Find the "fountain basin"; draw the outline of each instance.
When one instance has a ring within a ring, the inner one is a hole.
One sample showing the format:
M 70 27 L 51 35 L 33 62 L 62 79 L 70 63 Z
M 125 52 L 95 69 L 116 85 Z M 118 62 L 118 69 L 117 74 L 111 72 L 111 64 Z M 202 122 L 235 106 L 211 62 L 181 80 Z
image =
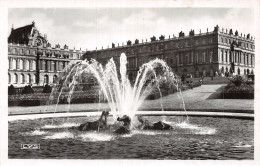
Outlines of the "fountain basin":
M 37 158 L 52 159 L 50 158 L 83 159 L 167 159 L 217 159 L 221 160 L 238 159 L 254 159 L 254 121 L 246 119 L 236 119 L 212 117 L 189 117 L 189 123 L 185 123 L 186 116 L 166 116 L 164 121 L 173 125 L 174 129 L 169 131 L 142 130 L 134 129 L 131 134 L 121 135 L 116 135 L 113 130 L 98 131 L 86 131 L 82 132 L 74 130 L 68 130 L 67 127 L 76 126 L 85 121 L 93 121 L 97 119 L 96 113 L 92 113 L 85 117 L 65 117 L 55 118 L 54 125 L 50 125 L 53 117 L 47 118 L 42 118 L 22 120 L 9 120 L 9 158 L 29 158 L 33 159 Z M 24 150 L 20 148 L 21 144 L 30 144 L 28 143 L 40 144 L 40 149 L 34 150 Z M 163 118 L 160 116 L 144 116 L 151 121 L 155 122 Z M 137 120 L 133 118 L 134 126 L 140 125 Z M 110 115 L 108 119 L 109 123 L 113 123 L 113 119 Z

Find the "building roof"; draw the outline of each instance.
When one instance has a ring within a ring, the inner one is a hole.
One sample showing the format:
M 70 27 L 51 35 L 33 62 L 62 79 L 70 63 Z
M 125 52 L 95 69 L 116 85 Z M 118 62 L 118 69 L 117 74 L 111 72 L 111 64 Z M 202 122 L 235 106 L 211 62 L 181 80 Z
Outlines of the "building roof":
M 32 29 L 34 26 L 34 21 L 32 24 L 22 27 L 15 29 L 12 28 L 12 30 L 10 36 L 8 38 L 8 43 L 27 44 L 25 45 L 27 45 L 29 41 L 29 37 L 31 34 Z

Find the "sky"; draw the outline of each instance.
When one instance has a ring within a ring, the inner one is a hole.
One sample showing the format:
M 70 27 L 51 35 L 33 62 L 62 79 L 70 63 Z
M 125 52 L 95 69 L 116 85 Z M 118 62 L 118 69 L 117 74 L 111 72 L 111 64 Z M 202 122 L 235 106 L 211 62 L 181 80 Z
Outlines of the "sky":
M 196 35 L 201 30 L 202 33 L 208 30 L 212 31 L 217 24 L 221 28 L 228 29 L 232 28 L 234 33 L 237 29 L 239 33 L 255 35 L 255 17 L 254 10 L 247 8 L 9 8 L 8 13 L 8 36 L 10 33 L 11 27 L 17 28 L 23 26 L 28 25 L 35 21 L 35 25 L 42 35 L 47 34 L 48 41 L 54 46 L 59 43 L 63 47 L 66 43 L 70 49 L 77 48 L 75 49 L 90 50 L 99 49 L 103 46 L 104 48 L 111 47 L 112 42 L 118 45 L 126 44 L 126 41 L 131 40 L 133 43 L 135 39 L 139 39 L 139 41 L 146 40 L 150 41 L 150 37 L 163 35 L 167 38 L 174 35 L 178 36 L 179 31 L 183 31 L 187 35 L 190 30 L 194 29 Z

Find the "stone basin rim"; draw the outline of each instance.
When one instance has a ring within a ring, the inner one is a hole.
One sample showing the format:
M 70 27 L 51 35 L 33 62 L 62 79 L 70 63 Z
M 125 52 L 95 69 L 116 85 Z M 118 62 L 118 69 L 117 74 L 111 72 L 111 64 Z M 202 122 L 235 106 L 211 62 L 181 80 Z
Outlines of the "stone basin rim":
M 246 113 L 240 113 L 220 112 L 208 112 L 202 111 L 204 112 L 184 111 L 139 111 L 134 115 L 153 116 L 185 116 L 187 115 L 193 117 L 191 116 L 204 117 L 215 117 L 244 119 L 249 119 L 254 120 L 254 114 Z M 10 115 L 8 117 L 8 121 L 23 120 L 35 119 L 44 118 L 51 118 L 56 117 L 54 118 L 65 117 L 75 117 L 94 116 L 98 116 L 102 113 L 99 111 L 95 112 L 79 112 L 59 113 L 50 113 L 38 114 Z

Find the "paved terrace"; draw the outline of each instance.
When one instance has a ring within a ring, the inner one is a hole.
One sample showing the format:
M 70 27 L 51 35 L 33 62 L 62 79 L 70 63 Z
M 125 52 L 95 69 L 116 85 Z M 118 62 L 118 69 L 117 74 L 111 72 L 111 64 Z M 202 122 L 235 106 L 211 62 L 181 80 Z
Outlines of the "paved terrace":
M 181 96 L 182 96 L 184 101 L 186 110 L 188 111 L 211 112 L 225 112 L 248 113 L 252 114 L 254 111 L 254 100 L 240 99 L 217 99 L 220 94 L 222 88 L 223 88 L 224 84 L 219 84 L 217 85 L 203 85 L 200 87 L 185 91 L 181 94 L 177 95 L 178 94 L 174 94 L 161 98 L 163 99 L 151 100 L 146 100 L 141 107 L 140 110 L 154 110 L 158 111 L 162 110 L 161 105 L 161 100 L 165 111 L 183 111 L 183 104 Z M 109 108 L 107 103 L 86 103 L 88 104 L 58 105 L 56 111 L 57 112 L 66 112 L 70 110 L 70 112 L 83 112 L 81 111 L 87 112 L 91 112 L 99 110 L 108 109 Z M 45 106 L 23 107 L 9 107 L 8 111 L 9 115 L 20 114 L 45 113 L 49 113 L 55 111 L 55 104 L 50 106 Z

